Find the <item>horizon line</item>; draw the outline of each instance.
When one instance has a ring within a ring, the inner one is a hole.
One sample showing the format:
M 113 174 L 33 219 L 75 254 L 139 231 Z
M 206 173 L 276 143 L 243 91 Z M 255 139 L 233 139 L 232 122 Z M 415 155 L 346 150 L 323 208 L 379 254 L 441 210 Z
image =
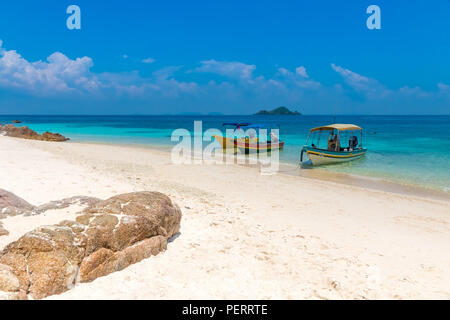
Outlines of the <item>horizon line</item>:
M 198 113 L 187 114 L 183 113 L 175 114 L 125 114 L 47 114 L 0 114 L 0 117 L 5 116 L 9 117 L 14 116 L 183 116 L 187 117 L 204 116 L 214 117 L 229 116 L 246 116 L 269 117 L 274 117 L 278 116 L 290 118 L 288 117 L 314 116 L 450 116 L 450 113 L 446 114 L 347 114 L 336 114 L 332 113 L 328 114 L 310 114 L 288 115 L 267 115 L 245 114 L 206 114 Z

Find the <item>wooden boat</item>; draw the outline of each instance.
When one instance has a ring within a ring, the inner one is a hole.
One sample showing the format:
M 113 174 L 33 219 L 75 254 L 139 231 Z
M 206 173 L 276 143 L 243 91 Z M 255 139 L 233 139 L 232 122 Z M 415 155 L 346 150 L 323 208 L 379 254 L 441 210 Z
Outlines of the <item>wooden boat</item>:
M 245 153 L 260 152 L 270 152 L 270 151 L 283 149 L 284 145 L 284 141 L 282 141 L 275 143 L 270 142 L 272 141 L 262 142 L 251 142 L 247 140 L 246 141 L 238 140 L 240 141 L 235 141 L 235 145 L 243 152 Z
M 234 126 L 236 131 L 242 129 L 242 133 L 244 136 L 237 138 L 230 138 L 225 136 L 217 135 L 212 135 L 221 145 L 223 149 L 235 148 L 235 152 L 238 149 L 244 153 L 257 152 L 265 152 L 283 148 L 284 142 L 276 140 L 278 142 L 270 141 L 261 141 L 257 136 L 256 129 L 267 129 L 271 127 L 271 125 L 263 124 L 235 123 L 224 123 L 223 126 Z
M 362 128 L 352 124 L 330 124 L 332 125 L 323 126 L 311 129 L 309 133 L 306 145 L 302 149 L 300 159 L 301 164 L 305 162 L 304 155 L 306 154 L 312 165 L 319 165 L 345 162 L 361 158 L 366 154 L 367 149 L 362 147 Z M 356 134 L 355 136 L 356 131 L 360 136 L 359 144 Z M 326 134 L 326 139 L 320 139 Z M 324 140 L 326 141 L 327 145 L 323 145 Z
M 213 138 L 218 141 L 223 149 L 236 148 L 235 143 L 235 142 L 239 140 L 241 138 L 230 138 L 225 136 L 219 135 L 213 135 Z M 247 123 L 224 123 L 221 125 L 226 126 L 231 126 L 235 127 L 235 131 L 241 129 L 241 127 L 245 127 L 251 124 Z
M 247 154 L 250 153 L 268 152 L 276 150 L 281 150 L 284 146 L 284 141 L 280 141 L 277 136 L 276 137 L 271 130 L 270 139 L 272 140 L 268 140 L 260 139 L 255 136 L 251 137 L 247 137 L 244 139 L 239 139 L 234 142 L 237 148 L 242 152 Z M 253 125 L 249 125 L 245 127 L 246 130 L 251 129 L 264 129 L 266 130 L 274 126 L 269 124 L 255 124 Z M 279 126 L 276 124 L 277 130 L 279 130 Z
M 219 142 L 223 149 L 232 148 L 236 147 L 235 146 L 235 141 L 238 139 L 234 139 L 225 137 L 218 135 L 213 135 L 214 138 Z

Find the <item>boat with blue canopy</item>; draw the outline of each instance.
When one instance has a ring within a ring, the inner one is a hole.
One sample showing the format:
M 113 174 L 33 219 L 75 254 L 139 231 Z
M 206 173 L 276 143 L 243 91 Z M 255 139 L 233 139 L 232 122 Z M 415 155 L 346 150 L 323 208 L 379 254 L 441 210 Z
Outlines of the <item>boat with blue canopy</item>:
M 244 127 L 248 136 L 244 139 L 238 139 L 234 141 L 235 144 L 240 151 L 244 153 L 261 152 L 268 152 L 276 150 L 281 150 L 284 146 L 284 141 L 281 141 L 279 137 L 279 130 L 280 126 L 277 124 L 250 124 Z M 256 129 L 260 130 L 259 132 L 261 133 L 261 129 L 265 130 L 263 139 L 256 134 Z M 275 134 L 271 129 L 275 128 L 277 129 Z
M 238 139 L 242 139 L 245 137 L 239 137 L 241 138 L 236 137 L 233 133 L 233 137 L 229 137 L 220 135 L 213 135 L 214 139 L 218 141 L 222 147 L 222 149 L 233 148 L 237 149 L 236 148 L 235 143 Z M 250 123 L 247 123 L 231 122 L 229 123 L 223 123 L 222 126 L 227 127 L 233 127 L 235 132 L 250 125 Z
M 274 127 L 279 129 L 279 125 L 267 124 L 262 124 L 240 123 L 237 122 L 233 123 L 223 123 L 223 126 L 229 126 L 234 127 L 233 137 L 217 135 L 212 135 L 221 145 L 223 149 L 230 148 L 238 149 L 242 152 L 246 153 L 253 152 L 269 151 L 277 149 L 282 149 L 284 145 L 284 141 L 280 141 L 277 135 L 269 130 Z M 262 129 L 266 129 L 266 134 L 270 131 L 270 136 L 261 138 L 258 134 L 258 130 L 260 133 Z M 236 136 L 236 134 L 240 135 L 242 136 Z

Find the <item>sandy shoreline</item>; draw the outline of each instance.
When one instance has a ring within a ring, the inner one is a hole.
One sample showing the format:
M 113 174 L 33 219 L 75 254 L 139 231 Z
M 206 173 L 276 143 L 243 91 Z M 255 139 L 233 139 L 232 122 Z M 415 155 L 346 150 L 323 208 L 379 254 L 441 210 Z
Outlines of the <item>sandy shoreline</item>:
M 348 185 L 369 189 L 383 191 L 429 199 L 450 201 L 450 193 L 439 189 L 424 186 L 416 184 L 387 180 L 382 178 L 330 171 L 320 168 L 314 168 L 314 170 L 302 169 L 296 164 L 280 161 L 280 165 L 279 174 L 296 176 Z M 67 143 L 76 144 L 103 145 L 133 148 L 147 150 L 167 156 L 171 151 L 171 147 L 160 145 L 148 145 L 138 144 L 128 145 L 124 143 L 113 143 L 86 141 L 71 141 Z M 246 167 L 256 166 L 255 165 L 241 164 L 237 164 Z
M 124 270 L 76 287 L 52 299 L 328 299 L 340 298 L 351 299 L 450 298 L 449 250 L 450 234 L 450 201 L 399 194 L 308 178 L 283 174 L 264 176 L 257 169 L 234 165 L 173 165 L 167 153 L 138 147 L 77 143 L 51 143 L 0 137 L 0 187 L 14 193 L 35 205 L 77 195 L 105 198 L 121 193 L 145 190 L 165 192 L 181 207 L 183 216 L 180 235 L 170 243 L 166 252 L 131 266 Z M 13 217 L 2 220 L 5 228 L 16 230 L 9 235 L 0 237 L 0 247 L 40 224 L 56 223 L 74 214 L 72 210 L 48 212 L 47 217 Z

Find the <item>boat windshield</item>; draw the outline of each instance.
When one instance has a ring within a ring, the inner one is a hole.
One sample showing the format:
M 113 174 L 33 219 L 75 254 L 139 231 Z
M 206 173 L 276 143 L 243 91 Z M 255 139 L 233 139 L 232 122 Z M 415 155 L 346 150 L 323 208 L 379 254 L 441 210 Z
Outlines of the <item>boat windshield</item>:
M 336 129 L 331 129 L 327 129 L 311 131 L 308 137 L 307 146 L 319 149 L 340 152 L 345 152 L 363 148 L 362 147 L 362 130 L 350 130 L 340 131 Z

